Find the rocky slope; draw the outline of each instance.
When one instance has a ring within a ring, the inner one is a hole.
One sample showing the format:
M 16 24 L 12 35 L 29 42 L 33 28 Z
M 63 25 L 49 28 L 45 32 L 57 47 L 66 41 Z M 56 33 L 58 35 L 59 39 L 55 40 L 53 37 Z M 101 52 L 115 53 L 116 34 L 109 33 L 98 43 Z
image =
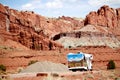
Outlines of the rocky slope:
M 95 11 L 90 12 L 86 17 L 85 21 L 85 25 L 90 24 L 94 25 L 95 26 L 99 26 L 103 27 L 107 29 L 109 33 L 112 33 L 118 36 L 120 35 L 120 31 L 119 33 L 120 29 L 120 8 L 115 9 L 113 8 L 109 8 L 111 7 L 104 5 L 106 6 L 102 6 L 97 12 Z
M 85 20 L 77 18 L 66 17 L 64 16 L 57 18 L 50 18 L 44 17 L 40 15 L 36 14 L 32 11 L 18 11 L 10 8 L 1 4 L 0 5 L 0 33 L 1 31 L 0 35 L 7 39 L 13 40 L 20 43 L 25 46 L 31 49 L 40 50 L 46 50 L 57 49 L 62 47 L 61 42 L 63 45 L 63 46 L 67 44 L 67 46 L 71 46 L 72 45 L 73 47 L 80 46 L 105 46 L 116 47 L 120 47 L 120 25 L 120 8 L 116 9 L 111 8 L 108 6 L 103 6 L 96 12 L 91 12 L 86 16 Z M 55 42 L 55 41 L 52 40 L 59 40 L 60 44 Z M 63 39 L 60 39 L 64 37 L 67 37 Z
M 53 36 L 57 33 L 64 32 L 72 31 L 72 30 L 82 26 L 84 25 L 84 22 L 81 22 L 81 20 L 77 20 L 73 18 L 67 17 L 61 16 L 63 17 L 55 18 L 47 18 L 29 11 L 22 12 L 24 11 L 18 11 L 10 8 L 1 4 L 0 5 L 0 31 L 1 31 L 5 34 L 0 34 L 1 35 L 4 37 L 8 38 L 12 40 L 16 41 L 29 48 L 39 50 L 43 50 L 56 49 L 62 47 L 60 44 L 55 43 L 55 42 L 50 40 L 49 38 Z
M 91 36 L 85 36 L 78 39 L 77 37 L 77 39 L 75 38 L 66 37 L 62 38 L 59 40 L 57 41 L 64 45 L 65 48 L 79 47 L 84 46 L 107 46 L 111 48 L 119 48 L 120 47 L 120 43 L 117 39 L 113 37 L 114 38 L 106 37 L 100 38 L 100 36 L 95 37 L 97 36 L 95 36 L 91 38 Z M 90 35 L 92 35 L 91 33 Z
M 119 33 L 120 29 L 120 8 L 116 9 L 111 8 L 108 6 L 103 6 L 96 12 L 94 11 L 89 13 L 86 17 L 84 23 L 85 26 L 84 26 L 81 28 L 69 33 L 62 33 L 58 34 L 53 37 L 53 40 L 57 40 L 66 47 L 70 47 L 83 46 L 108 46 L 113 48 L 117 47 L 118 49 L 120 46 L 120 31 Z

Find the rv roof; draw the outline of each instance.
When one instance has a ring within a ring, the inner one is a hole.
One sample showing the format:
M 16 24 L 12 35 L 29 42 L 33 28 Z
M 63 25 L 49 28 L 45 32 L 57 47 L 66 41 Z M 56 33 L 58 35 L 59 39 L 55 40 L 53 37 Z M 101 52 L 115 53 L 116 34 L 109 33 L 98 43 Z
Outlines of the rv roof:
M 84 59 L 84 54 L 82 53 L 79 54 L 69 53 L 67 56 L 68 61 L 79 61 L 83 59 Z

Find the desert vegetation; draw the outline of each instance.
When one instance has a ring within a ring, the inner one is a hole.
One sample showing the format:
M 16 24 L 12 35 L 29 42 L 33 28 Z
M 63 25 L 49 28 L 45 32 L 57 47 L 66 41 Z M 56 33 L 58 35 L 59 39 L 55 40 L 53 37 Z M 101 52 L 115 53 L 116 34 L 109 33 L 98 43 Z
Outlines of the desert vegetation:
M 114 60 L 110 60 L 107 66 L 107 69 L 115 69 L 116 67 Z
M 0 66 L 0 71 L 6 71 L 6 65 L 5 67 L 2 63 Z
M 28 64 L 28 66 L 37 62 L 39 61 L 35 60 L 31 60 Z

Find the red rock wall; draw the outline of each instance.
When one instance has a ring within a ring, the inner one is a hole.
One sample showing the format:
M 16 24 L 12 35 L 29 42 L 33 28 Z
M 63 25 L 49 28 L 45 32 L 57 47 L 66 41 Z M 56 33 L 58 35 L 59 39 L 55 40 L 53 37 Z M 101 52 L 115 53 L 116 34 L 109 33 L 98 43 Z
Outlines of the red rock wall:
M 120 24 L 120 8 L 116 9 L 111 8 L 108 6 L 103 6 L 96 12 L 91 12 L 87 15 L 85 20 L 85 24 L 92 24 L 98 26 L 96 25 L 101 26 L 112 28 L 118 27 Z
M 120 24 L 120 8 L 118 8 L 117 10 L 116 8 L 117 17 L 118 23 L 118 27 Z
M 11 34 L 12 38 L 12 40 L 16 41 L 28 47 L 28 48 L 41 50 L 48 49 L 49 49 L 51 42 L 49 39 L 51 37 L 58 33 L 62 32 L 71 31 L 74 29 L 78 28 L 82 26 L 84 26 L 84 22 L 79 21 L 69 17 L 59 18 L 47 18 L 34 13 L 34 12 L 31 11 L 27 12 L 29 11 L 22 12 L 24 11 L 19 11 L 12 9 L 10 9 L 10 8 L 6 6 L 6 7 L 1 4 L 0 5 L 0 30 L 5 32 L 5 33 L 7 32 Z M 52 41 L 52 45 L 52 49 L 56 49 L 57 47 L 61 47 L 61 45 L 56 43 Z
M 110 8 L 108 6 L 104 6 L 100 8 L 97 12 L 90 12 L 86 17 L 85 21 L 78 20 L 73 18 L 63 16 L 58 18 L 47 18 L 29 11 L 28 13 L 28 11 L 22 12 L 24 11 L 19 11 L 12 9 L 11 9 L 8 7 L 6 7 L 1 4 L 0 5 L 0 31 L 4 31 L 4 33 L 8 33 L 11 35 L 12 39 L 13 40 L 18 42 L 28 47 L 28 48 L 42 50 L 46 49 L 50 49 L 51 42 L 50 38 L 55 37 L 53 36 L 60 33 L 69 32 L 73 30 L 79 29 L 85 25 L 90 24 L 92 24 L 96 26 L 104 26 L 109 28 L 112 30 L 111 32 L 120 34 L 119 32 L 120 28 L 119 26 L 120 24 L 120 8 L 116 9 Z M 61 47 L 60 45 L 54 42 L 52 42 L 52 49 L 55 49 Z M 5 36 L 2 34 L 1 34 L 1 35 Z
M 32 12 L 20 12 L 16 10 L 10 9 L 8 8 L 10 7 L 4 7 L 4 6 L 0 4 L 0 32 L 1 30 L 4 34 L 1 33 L 0 35 L 6 37 L 4 38 L 10 38 L 6 36 L 7 32 L 8 33 L 10 34 L 7 36 L 11 36 L 10 40 L 11 39 L 20 43 L 29 48 L 37 50 L 44 50 L 55 49 L 63 47 L 59 44 L 52 41 L 48 39 L 46 35 L 44 34 L 40 23 L 44 20 L 45 20 L 45 18 L 39 15 L 35 14 Z

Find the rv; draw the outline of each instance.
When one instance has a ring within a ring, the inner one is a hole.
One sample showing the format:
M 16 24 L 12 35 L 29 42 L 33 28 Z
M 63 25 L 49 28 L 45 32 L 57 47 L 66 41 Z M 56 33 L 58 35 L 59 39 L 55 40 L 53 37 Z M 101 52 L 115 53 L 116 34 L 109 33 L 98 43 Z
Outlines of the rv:
M 68 53 L 67 56 L 68 66 L 69 70 L 75 71 L 80 70 L 92 70 L 92 63 L 93 55 L 92 54 L 88 54 L 81 52 L 77 52 L 79 53 Z

